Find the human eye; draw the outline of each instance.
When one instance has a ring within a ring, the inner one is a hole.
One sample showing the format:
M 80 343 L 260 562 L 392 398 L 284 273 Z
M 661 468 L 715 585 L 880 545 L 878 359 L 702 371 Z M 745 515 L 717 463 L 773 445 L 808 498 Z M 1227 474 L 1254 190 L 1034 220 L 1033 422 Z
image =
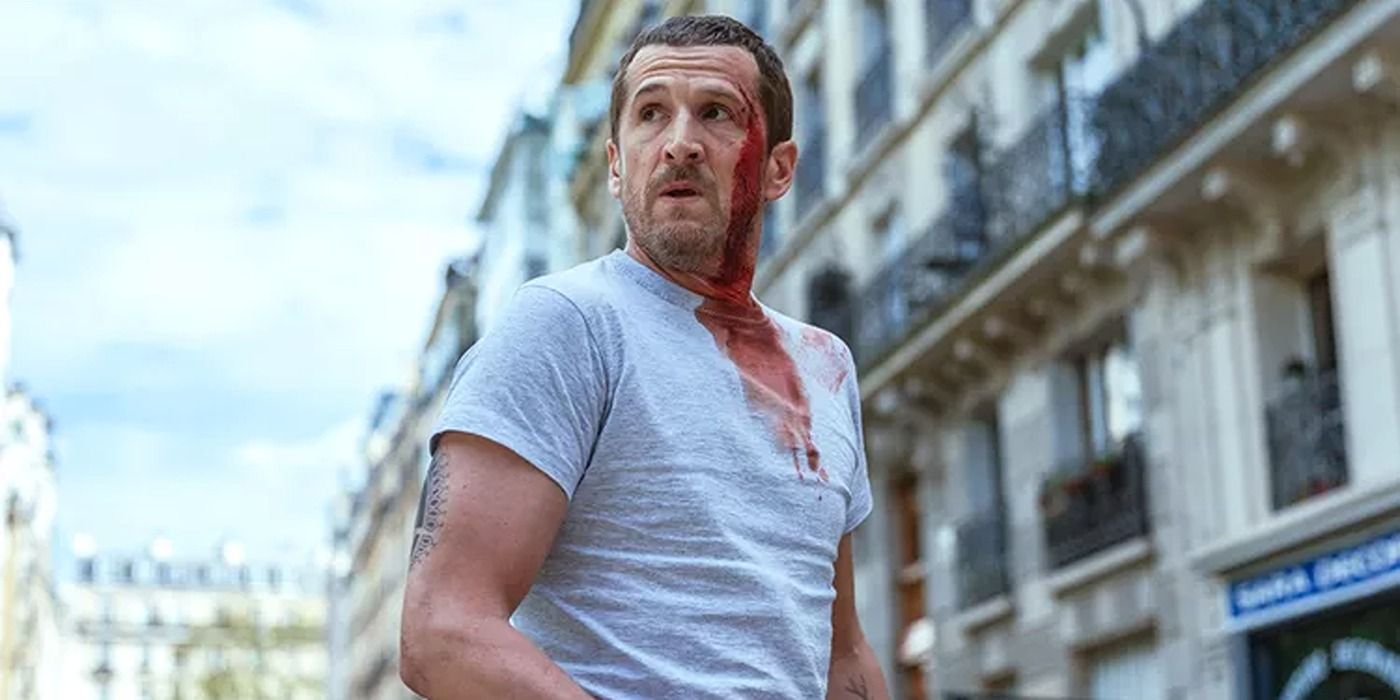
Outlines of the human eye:
M 653 121 L 660 116 L 660 107 L 653 103 L 644 105 L 637 111 L 638 119 L 643 122 L 648 122 Z
M 732 112 L 726 107 L 717 103 L 713 103 L 706 107 L 701 114 L 702 118 L 708 121 L 723 120 L 728 120 L 732 118 Z

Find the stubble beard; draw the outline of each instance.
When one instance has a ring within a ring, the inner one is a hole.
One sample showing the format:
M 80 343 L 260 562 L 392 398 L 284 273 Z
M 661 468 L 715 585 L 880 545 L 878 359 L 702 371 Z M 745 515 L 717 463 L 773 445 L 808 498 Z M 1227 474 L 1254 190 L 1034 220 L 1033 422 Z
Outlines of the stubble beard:
M 653 216 L 651 205 L 659 204 L 659 198 L 630 187 L 623 198 L 623 215 L 632 241 L 658 266 L 678 272 L 714 276 L 720 268 L 725 247 L 726 228 L 712 201 L 711 215 L 697 218 L 675 219 L 658 222 Z

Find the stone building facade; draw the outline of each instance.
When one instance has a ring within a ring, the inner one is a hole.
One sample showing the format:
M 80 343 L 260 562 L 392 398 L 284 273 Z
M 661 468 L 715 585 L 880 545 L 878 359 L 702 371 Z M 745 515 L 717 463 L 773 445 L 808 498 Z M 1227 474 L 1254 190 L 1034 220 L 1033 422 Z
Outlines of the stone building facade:
M 327 652 L 323 639 L 326 608 L 321 571 L 315 567 L 258 565 L 243 561 L 238 545 L 229 543 L 211 557 L 175 560 L 155 546 L 151 553 L 129 556 L 80 551 L 77 574 L 62 585 L 64 640 L 61 682 L 51 697 L 78 700 L 269 698 L 310 699 L 323 697 Z
M 769 210 L 756 291 L 768 304 L 841 333 L 857 354 L 877 512 L 856 534 L 858 597 L 864 625 L 901 697 L 1263 698 L 1311 691 L 1400 695 L 1400 640 L 1368 619 L 1394 611 L 1400 556 L 1400 310 L 1400 82 L 1396 81 L 1400 2 L 1385 0 L 803 0 L 753 3 L 715 2 L 583 2 L 572 38 L 565 85 L 605 81 L 638 28 L 676 12 L 727 12 L 759 28 L 783 57 L 794 86 L 799 163 L 793 190 Z M 617 247 L 626 235 L 606 184 L 603 117 L 569 178 L 588 257 Z

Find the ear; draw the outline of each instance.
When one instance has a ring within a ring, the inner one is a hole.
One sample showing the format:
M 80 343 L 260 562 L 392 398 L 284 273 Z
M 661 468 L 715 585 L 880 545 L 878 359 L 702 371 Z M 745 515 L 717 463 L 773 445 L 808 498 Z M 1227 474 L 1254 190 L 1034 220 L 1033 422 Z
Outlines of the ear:
M 798 154 L 798 147 L 791 139 L 778 144 L 773 148 L 766 161 L 766 172 L 764 196 L 767 201 L 774 201 L 782 197 L 790 188 L 793 180 Z
M 609 172 L 608 177 L 608 188 L 611 195 L 616 199 L 621 199 L 621 169 L 622 167 L 619 148 L 612 139 L 608 139 L 606 143 L 606 152 L 608 163 Z

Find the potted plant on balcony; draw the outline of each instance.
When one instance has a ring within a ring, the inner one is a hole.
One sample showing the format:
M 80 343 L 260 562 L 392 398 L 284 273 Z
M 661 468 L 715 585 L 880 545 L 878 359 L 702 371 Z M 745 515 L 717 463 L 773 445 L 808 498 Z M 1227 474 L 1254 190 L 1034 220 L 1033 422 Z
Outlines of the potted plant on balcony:
M 1058 471 L 1054 471 L 1047 475 L 1042 482 L 1038 500 L 1039 506 L 1043 516 L 1047 518 L 1053 518 L 1063 514 L 1068 507 L 1069 501 L 1069 482 L 1074 479 L 1074 475 Z
M 1088 471 L 1096 481 L 1106 481 L 1111 480 L 1121 464 L 1123 448 L 1120 444 L 1107 447 L 1094 456 L 1090 462 Z

